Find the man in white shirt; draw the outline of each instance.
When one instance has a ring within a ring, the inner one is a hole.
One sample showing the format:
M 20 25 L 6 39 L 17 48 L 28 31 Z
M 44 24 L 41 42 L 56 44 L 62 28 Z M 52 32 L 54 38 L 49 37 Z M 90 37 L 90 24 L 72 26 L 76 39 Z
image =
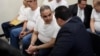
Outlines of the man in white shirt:
M 95 2 L 97 3 L 94 4 L 94 8 L 91 15 L 90 28 L 92 32 L 92 33 L 96 33 L 96 34 L 100 35 L 100 1 L 99 0 Z
M 15 28 L 22 27 L 23 23 L 23 20 L 24 22 L 25 18 L 23 18 L 23 16 L 25 12 L 28 8 L 28 4 L 24 1 L 23 0 L 23 5 L 20 7 L 18 15 L 13 19 L 10 21 L 2 23 L 2 29 L 6 38 L 8 39 L 10 36 L 10 31 Z M 20 24 L 16 25 L 13 25 L 11 22 L 13 21 L 16 20 L 20 21 Z
M 31 39 L 32 34 L 34 27 L 36 23 L 36 21 L 38 17 L 39 15 L 40 17 L 40 11 L 39 13 L 40 7 L 38 7 L 37 2 L 37 0 L 25 0 L 28 4 L 30 8 L 30 10 L 29 8 L 26 12 L 25 10 L 24 18 L 26 19 L 24 22 L 24 24 L 22 28 L 13 29 L 10 34 L 10 42 L 12 46 L 19 49 L 19 39 L 22 39 L 22 44 L 25 45 L 23 44 L 27 45 L 22 47 L 23 48 L 23 52 L 26 54 L 24 50 L 25 50 L 30 42 L 26 41 L 30 39 Z
M 68 3 L 64 0 L 54 0 L 48 4 L 53 12 L 58 6 L 63 6 L 61 5 L 68 7 Z
M 49 56 L 47 55 L 51 52 L 50 51 L 52 48 L 55 42 L 56 36 L 60 28 L 57 23 L 55 17 L 54 17 L 50 8 L 51 7 L 44 5 L 46 6 L 42 6 L 40 9 L 41 16 L 38 20 L 35 27 L 34 28 L 34 33 L 33 33 L 30 45 L 26 51 L 27 51 L 27 53 L 31 54 L 36 51 L 39 50 L 38 52 L 38 56 Z

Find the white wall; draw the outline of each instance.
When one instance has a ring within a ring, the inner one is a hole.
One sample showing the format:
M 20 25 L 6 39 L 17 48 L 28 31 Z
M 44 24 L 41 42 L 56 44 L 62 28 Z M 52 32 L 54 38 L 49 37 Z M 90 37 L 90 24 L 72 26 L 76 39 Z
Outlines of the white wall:
M 0 26 L 1 26 L 2 23 L 12 19 L 13 18 L 17 15 L 20 5 L 22 4 L 22 0 L 0 0 Z M 2 32 L 1 27 L 0 28 L 0 34 Z
M 22 4 L 22 1 L 24 0 L 0 0 L 0 8 L 1 6 L 0 10 L 0 27 L 1 25 L 2 23 L 10 20 L 14 18 L 18 13 L 19 9 Z M 77 0 L 67 0 L 67 1 L 69 5 L 77 2 Z M 38 0 L 38 1 L 39 7 L 43 1 L 44 0 Z M 92 0 L 88 0 L 88 3 L 91 4 L 92 4 Z M 1 26 L 0 29 L 0 35 L 2 32 Z

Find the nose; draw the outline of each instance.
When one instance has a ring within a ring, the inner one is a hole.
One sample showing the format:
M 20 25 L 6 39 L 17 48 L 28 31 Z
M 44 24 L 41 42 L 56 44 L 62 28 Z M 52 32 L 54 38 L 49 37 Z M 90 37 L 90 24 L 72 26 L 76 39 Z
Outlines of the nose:
M 47 16 L 47 20 L 51 19 L 50 18 L 50 16 Z

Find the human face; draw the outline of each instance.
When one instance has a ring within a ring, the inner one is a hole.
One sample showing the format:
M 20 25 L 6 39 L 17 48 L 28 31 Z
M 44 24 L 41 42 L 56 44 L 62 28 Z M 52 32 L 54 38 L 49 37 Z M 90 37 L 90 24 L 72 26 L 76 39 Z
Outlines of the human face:
M 23 3 L 25 7 L 28 7 L 28 2 L 27 4 L 26 0 L 24 0 Z
M 36 5 L 36 1 L 34 0 L 26 0 L 27 3 L 31 9 L 34 9 Z
M 96 6 L 94 7 L 97 12 L 100 13 L 100 6 Z
M 82 2 L 78 4 L 80 8 L 80 9 L 84 9 L 86 7 L 87 1 L 80 1 Z
M 53 18 L 52 13 L 53 12 L 49 9 L 47 9 L 41 12 L 41 16 L 46 24 L 50 24 Z

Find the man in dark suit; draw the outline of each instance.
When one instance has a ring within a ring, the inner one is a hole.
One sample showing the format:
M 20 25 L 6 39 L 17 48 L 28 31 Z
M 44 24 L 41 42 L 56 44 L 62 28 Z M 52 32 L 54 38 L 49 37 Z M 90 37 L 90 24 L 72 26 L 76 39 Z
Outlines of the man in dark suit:
M 55 12 L 55 16 L 58 24 L 60 24 L 58 25 L 62 27 L 61 28 L 59 32 L 58 33 L 56 41 L 53 49 L 49 56 L 93 56 L 93 51 L 91 43 L 91 39 L 89 35 L 85 29 L 85 28 L 82 22 L 79 17 L 75 16 L 77 17 L 72 17 L 71 14 L 70 10 L 64 6 L 59 6 L 61 7 L 56 8 Z
M 78 3 L 76 4 L 70 5 L 69 8 L 71 11 L 73 16 L 79 16 L 87 29 L 88 28 L 91 26 L 89 26 L 90 24 L 90 17 L 92 10 L 92 6 L 87 4 L 87 0 L 78 0 Z M 83 14 L 80 13 L 81 11 L 82 13 Z

